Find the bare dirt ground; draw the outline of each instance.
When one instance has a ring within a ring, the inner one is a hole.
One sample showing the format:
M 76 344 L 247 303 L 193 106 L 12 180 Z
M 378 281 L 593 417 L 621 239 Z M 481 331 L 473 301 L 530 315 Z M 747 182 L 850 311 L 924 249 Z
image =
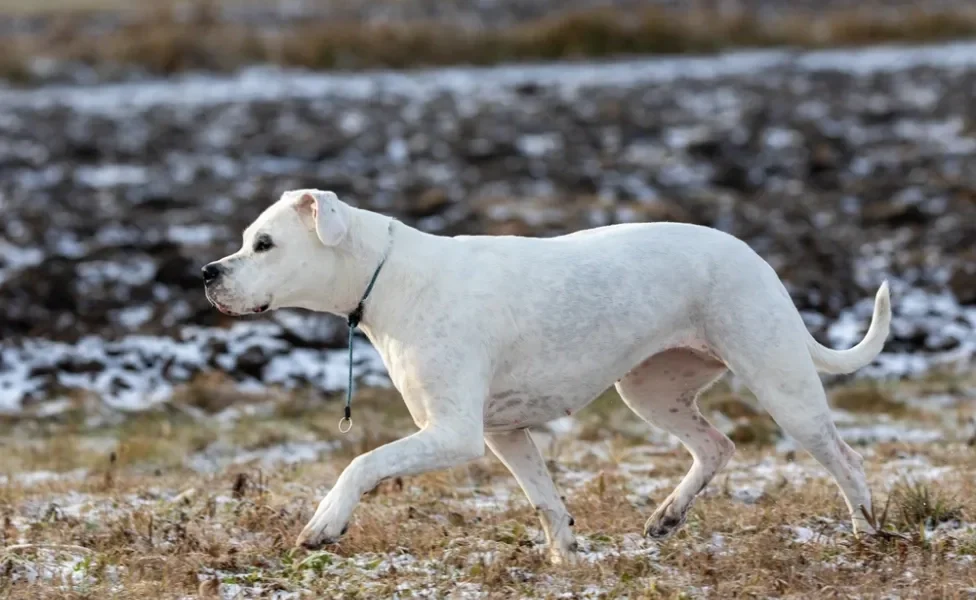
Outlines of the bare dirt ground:
M 976 381 L 970 376 L 944 374 L 911 383 L 850 383 L 831 386 L 832 407 L 844 437 L 865 457 L 879 517 L 886 503 L 885 535 L 854 539 L 840 495 L 819 465 L 792 445 L 750 399 L 723 382 L 702 400 L 705 414 L 737 441 L 737 456 L 700 497 L 686 525 L 671 539 L 658 543 L 641 537 L 643 522 L 689 468 L 690 458 L 669 436 L 638 421 L 609 393 L 578 416 L 535 434 L 576 521 L 580 564 L 570 567 L 549 566 L 539 545 L 543 537 L 533 511 L 503 466 L 491 455 L 461 468 L 383 483 L 364 498 L 342 543 L 316 553 L 293 548 L 294 539 L 336 476 L 354 455 L 414 430 L 396 393 L 377 388 L 360 391 L 357 428 L 347 437 L 335 432 L 336 405 L 298 394 L 226 406 L 220 384 L 187 389 L 165 409 L 112 423 L 65 413 L 53 420 L 9 420 L 0 441 L 3 463 L 0 480 L 0 597 L 5 598 L 648 598 L 816 597 L 833 598 L 972 598 L 976 592 L 976 501 L 973 423 Z

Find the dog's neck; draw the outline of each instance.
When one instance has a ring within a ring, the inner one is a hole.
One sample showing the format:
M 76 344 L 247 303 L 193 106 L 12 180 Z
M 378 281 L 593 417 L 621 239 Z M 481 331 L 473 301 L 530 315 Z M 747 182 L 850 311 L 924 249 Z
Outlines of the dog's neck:
M 335 305 L 326 310 L 345 318 L 354 310 L 362 299 L 377 268 L 383 263 L 372 290 L 364 303 L 360 326 L 370 339 L 385 332 L 391 333 L 399 316 L 414 307 L 393 302 L 394 298 L 414 298 L 416 292 L 425 287 L 430 274 L 437 266 L 431 263 L 435 258 L 424 242 L 436 238 L 399 222 L 391 223 L 391 218 L 371 211 L 352 208 L 348 241 L 338 265 L 337 280 L 345 283 L 342 290 L 336 289 Z

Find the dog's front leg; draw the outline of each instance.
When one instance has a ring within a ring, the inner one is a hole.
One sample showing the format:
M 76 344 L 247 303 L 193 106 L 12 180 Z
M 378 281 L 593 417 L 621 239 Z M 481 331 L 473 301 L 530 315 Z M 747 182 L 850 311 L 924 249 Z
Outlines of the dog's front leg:
M 388 444 L 355 458 L 342 473 L 334 486 L 319 505 L 313 517 L 301 533 L 296 543 L 311 550 L 335 541 L 344 533 L 353 511 L 361 496 L 385 479 L 422 473 L 456 466 L 484 455 L 483 427 L 480 420 L 473 418 L 431 419 L 422 430 L 408 437 Z
M 524 492 L 539 514 L 546 537 L 551 561 L 555 564 L 560 564 L 574 561 L 574 552 L 577 545 L 571 530 L 574 520 L 567 510 L 550 475 L 543 457 L 527 429 L 519 430 L 487 434 L 485 438 L 489 447 L 511 472 Z

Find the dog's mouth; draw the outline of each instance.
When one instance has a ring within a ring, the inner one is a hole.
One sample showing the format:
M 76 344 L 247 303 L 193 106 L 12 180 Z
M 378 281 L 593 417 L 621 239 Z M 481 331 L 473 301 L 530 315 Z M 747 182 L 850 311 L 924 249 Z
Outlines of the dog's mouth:
M 258 314 L 266 312 L 270 309 L 270 302 L 248 310 L 243 312 L 236 311 L 212 298 L 207 293 L 207 298 L 210 303 L 222 313 L 231 316 L 243 316 L 249 314 Z

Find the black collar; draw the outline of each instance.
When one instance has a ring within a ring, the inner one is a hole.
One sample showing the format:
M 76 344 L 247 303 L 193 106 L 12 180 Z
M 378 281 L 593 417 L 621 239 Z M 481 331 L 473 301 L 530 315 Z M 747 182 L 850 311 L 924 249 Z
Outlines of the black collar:
M 391 218 L 388 229 L 388 243 L 387 248 L 381 260 L 377 266 L 360 301 L 355 308 L 347 317 L 347 323 L 350 328 L 357 328 L 362 319 L 365 303 L 369 296 L 372 290 L 380 272 L 388 257 L 392 247 L 392 231 L 395 220 Z
M 346 433 L 352 428 L 351 405 L 354 388 L 353 367 L 353 344 L 354 332 L 362 320 L 365 302 L 371 292 L 381 270 L 391 252 L 393 240 L 392 232 L 395 219 L 391 219 L 388 228 L 388 245 L 383 257 L 377 266 L 367 287 L 361 299 L 353 311 L 347 316 L 348 330 L 348 343 L 349 361 L 348 382 L 344 415 L 339 424 L 339 432 Z

